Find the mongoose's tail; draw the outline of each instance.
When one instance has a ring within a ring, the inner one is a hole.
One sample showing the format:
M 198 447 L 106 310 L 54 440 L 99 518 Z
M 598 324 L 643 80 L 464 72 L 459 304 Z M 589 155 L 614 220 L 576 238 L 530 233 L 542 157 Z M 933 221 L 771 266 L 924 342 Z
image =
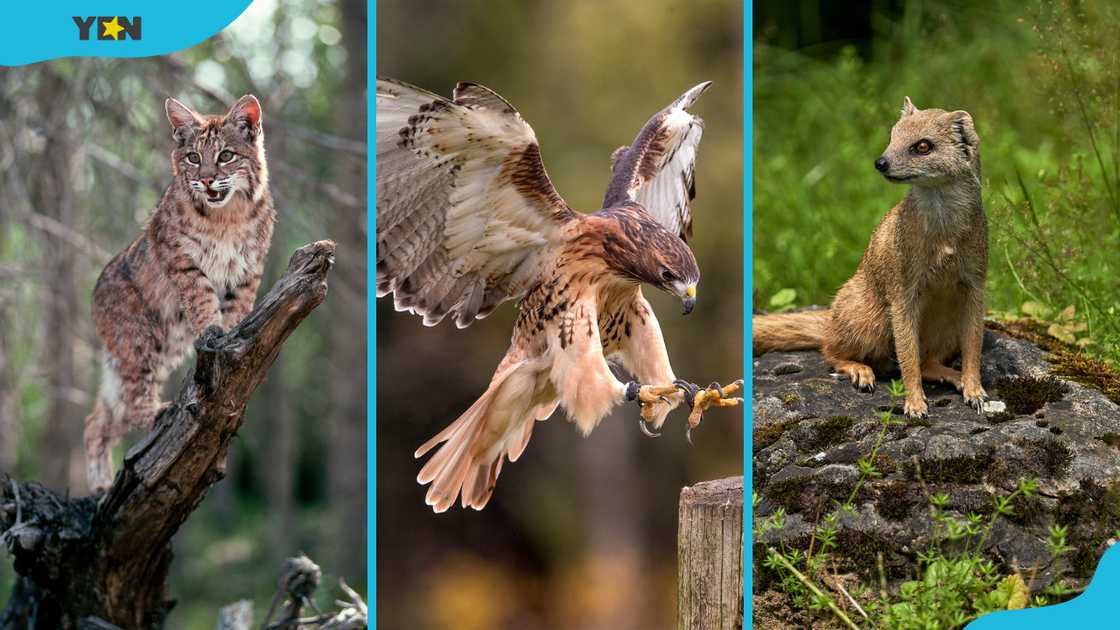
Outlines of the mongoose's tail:
M 826 327 L 832 311 L 825 309 L 790 313 L 756 316 L 752 319 L 753 352 L 755 356 L 771 351 L 813 350 L 820 349 L 824 339 Z

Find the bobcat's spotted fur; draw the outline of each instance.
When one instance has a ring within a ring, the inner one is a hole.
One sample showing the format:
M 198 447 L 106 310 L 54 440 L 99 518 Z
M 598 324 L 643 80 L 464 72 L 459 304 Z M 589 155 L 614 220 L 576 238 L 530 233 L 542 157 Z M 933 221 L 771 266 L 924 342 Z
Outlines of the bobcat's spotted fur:
M 268 188 L 260 103 L 249 94 L 237 101 L 225 116 L 201 116 L 173 98 L 165 102 L 176 145 L 171 154 L 173 179 L 140 235 L 108 263 L 95 285 L 92 303 L 95 326 L 105 350 L 101 385 L 94 408 L 84 423 L 89 487 L 95 491 L 106 489 L 112 481 L 110 450 L 130 428 L 149 429 L 159 410 L 162 385 L 187 354 L 194 340 L 209 326 L 232 327 L 252 309 L 276 215 Z

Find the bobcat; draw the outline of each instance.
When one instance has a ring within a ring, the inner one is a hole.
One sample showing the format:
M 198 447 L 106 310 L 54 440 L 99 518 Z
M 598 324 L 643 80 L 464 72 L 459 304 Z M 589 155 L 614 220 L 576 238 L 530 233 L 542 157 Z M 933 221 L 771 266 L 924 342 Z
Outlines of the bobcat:
M 229 329 L 252 309 L 273 231 L 275 212 L 269 191 L 260 103 L 253 95 L 241 97 L 224 116 L 201 116 L 175 99 L 167 99 L 165 107 L 175 145 L 171 153 L 172 180 L 140 235 L 106 265 L 93 289 L 92 308 L 95 326 L 105 351 L 102 380 L 93 411 L 84 421 L 88 482 L 93 492 L 105 490 L 112 481 L 111 449 L 131 427 L 149 430 L 162 407 L 159 393 L 170 373 L 180 364 L 196 338 L 210 325 Z
M 907 96 L 891 132 L 889 146 L 873 165 L 890 182 L 911 184 L 909 194 L 882 218 L 854 275 L 839 290 L 830 309 L 798 313 L 756 316 L 752 322 L 755 355 L 770 351 L 820 349 L 835 371 L 847 375 L 858 389 L 874 390 L 875 368 L 896 356 L 907 393 L 903 408 L 908 417 L 927 417 L 928 407 L 921 380 L 948 382 L 963 394 L 964 401 L 981 412 L 986 396 L 980 376 L 988 244 L 986 219 L 981 198 L 979 139 L 971 115 L 963 110 L 917 109 Z M 944 365 L 958 352 L 961 356 L 961 371 Z

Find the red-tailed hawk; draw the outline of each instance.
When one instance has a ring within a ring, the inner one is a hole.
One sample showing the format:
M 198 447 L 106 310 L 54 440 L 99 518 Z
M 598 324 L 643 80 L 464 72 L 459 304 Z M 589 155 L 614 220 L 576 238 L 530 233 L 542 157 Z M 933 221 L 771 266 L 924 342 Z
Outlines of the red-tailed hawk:
M 590 215 L 573 211 L 558 194 L 546 174 L 534 131 L 505 99 L 483 86 L 460 82 L 450 100 L 396 80 L 378 78 L 376 91 L 377 249 L 376 289 L 378 297 L 392 293 L 396 309 L 420 315 L 429 327 L 450 316 L 460 328 L 486 316 L 505 300 L 522 299 L 510 346 L 484 394 L 454 422 L 415 451 L 418 458 L 437 448 L 418 475 L 419 484 L 431 484 L 425 500 L 438 512 L 446 511 L 460 495 L 463 507 L 484 508 L 492 493 L 504 460 L 517 461 L 529 441 L 535 421 L 547 419 L 560 405 L 586 436 L 616 404 L 635 399 L 642 405 L 641 428 L 659 428 L 669 412 L 684 400 L 691 406 L 690 430 L 706 407 L 736 405 L 742 400 L 729 397 L 742 383 L 701 389 L 675 377 L 656 318 L 640 287 L 643 282 L 681 298 L 685 314 L 695 306 L 699 268 L 686 240 L 691 235 L 695 157 L 704 122 L 687 111 L 711 83 L 705 82 L 689 90 L 646 122 L 634 142 L 612 155 L 612 176 L 601 210 Z M 607 361 L 617 362 L 638 380 L 627 385 L 613 375 Z

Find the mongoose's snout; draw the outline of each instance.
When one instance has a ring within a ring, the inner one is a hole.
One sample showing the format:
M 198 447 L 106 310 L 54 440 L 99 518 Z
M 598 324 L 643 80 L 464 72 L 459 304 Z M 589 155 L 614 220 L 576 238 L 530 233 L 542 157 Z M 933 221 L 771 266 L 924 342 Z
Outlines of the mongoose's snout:
M 890 164 L 886 157 L 881 156 L 874 163 L 876 170 L 882 173 L 888 171 Z

